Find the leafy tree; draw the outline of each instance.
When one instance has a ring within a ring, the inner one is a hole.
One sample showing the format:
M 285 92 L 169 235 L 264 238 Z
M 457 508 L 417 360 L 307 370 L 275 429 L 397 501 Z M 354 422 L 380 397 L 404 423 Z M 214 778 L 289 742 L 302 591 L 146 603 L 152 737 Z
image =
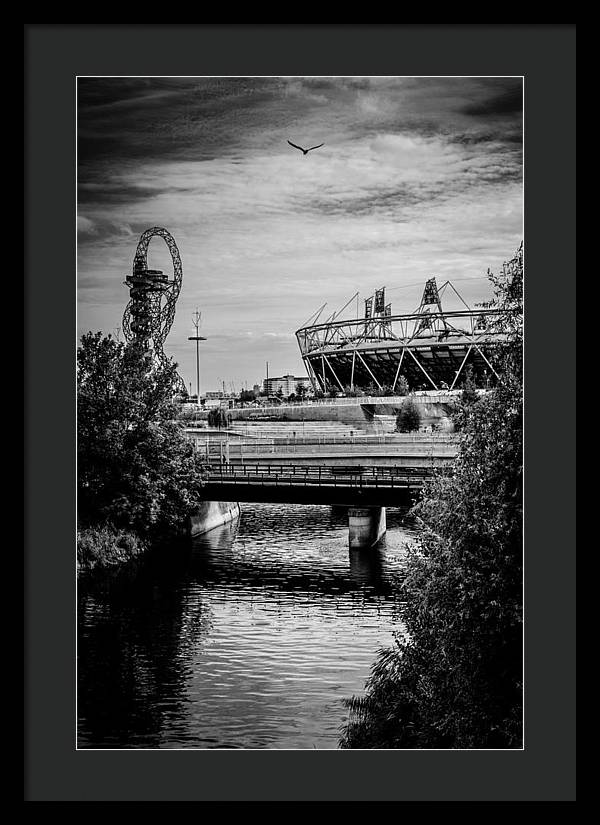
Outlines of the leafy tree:
M 143 352 L 137 347 L 120 343 L 99 333 L 90 333 L 83 336 L 77 354 L 77 407 L 78 515 L 81 528 L 106 524 L 118 529 L 130 530 L 142 537 L 180 530 L 199 501 L 200 475 L 193 448 L 174 419 L 177 410 L 171 401 L 176 365 L 172 364 L 151 369 Z
M 414 401 L 410 398 L 406 398 L 402 403 L 397 415 L 396 424 L 397 431 L 406 433 L 418 430 L 421 424 L 421 415 L 418 407 Z
M 466 375 L 461 396 L 461 401 L 463 405 L 467 405 L 475 403 L 479 400 L 479 395 L 472 374 L 472 367 L 469 366 L 466 371 Z
M 240 400 L 242 404 L 254 401 L 256 397 L 254 391 L 245 389 L 240 392 Z
M 520 304 L 518 283 L 522 284 L 522 248 L 502 273 L 513 271 L 514 279 L 495 279 L 496 306 L 516 310 L 503 320 L 508 341 L 500 359 L 504 367 L 499 384 L 476 403 L 463 407 L 463 436 L 459 455 L 450 474 L 439 475 L 430 481 L 414 511 L 424 527 L 419 540 L 409 554 L 405 592 L 405 633 L 396 635 L 395 645 L 381 653 L 372 670 L 365 697 L 348 700 L 352 715 L 342 734 L 341 747 L 384 748 L 519 748 L 522 741 L 522 331 L 517 311 Z
M 306 385 L 302 382 L 298 382 L 295 387 L 295 395 L 297 399 L 302 400 L 306 397 L 307 393 L 307 389 Z
M 377 387 L 372 390 L 371 395 L 377 397 L 392 396 L 396 394 L 392 389 L 391 385 L 384 385 L 381 387 Z
M 488 269 L 487 274 L 494 290 L 494 297 L 491 301 L 483 303 L 482 306 L 502 310 L 493 323 L 492 330 L 506 334 L 506 341 L 495 348 L 494 365 L 497 372 L 512 375 L 514 379 L 522 383 L 523 375 L 522 343 L 523 339 L 523 290 L 524 250 L 522 242 L 513 258 L 504 263 L 499 273 L 493 273 Z
M 400 375 L 396 383 L 394 394 L 399 396 L 403 396 L 407 395 L 409 391 L 409 387 L 408 382 L 404 375 Z

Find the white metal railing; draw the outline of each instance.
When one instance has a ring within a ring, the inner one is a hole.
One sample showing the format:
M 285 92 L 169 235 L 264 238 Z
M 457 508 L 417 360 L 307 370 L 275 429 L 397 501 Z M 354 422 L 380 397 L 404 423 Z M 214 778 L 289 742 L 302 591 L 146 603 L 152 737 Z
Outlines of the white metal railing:
M 233 457 L 263 453 L 282 454 L 302 452 L 302 448 L 310 445 L 296 444 L 287 445 L 287 449 L 281 449 L 285 445 L 267 444 L 245 444 L 234 447 L 230 445 L 229 450 L 223 450 Z M 444 444 L 425 450 L 420 450 L 411 445 L 412 449 L 407 445 L 396 445 L 400 448 L 404 447 L 403 451 L 399 449 L 385 454 L 392 456 L 399 455 L 421 456 L 440 455 L 456 456 L 456 451 L 452 445 Z M 335 451 L 342 455 L 352 455 L 357 451 Z M 208 450 L 218 454 L 219 450 L 216 444 Z M 314 451 L 308 450 L 306 454 L 314 453 Z M 338 445 L 322 445 L 334 447 Z M 383 444 L 378 446 L 391 446 Z M 373 447 L 379 445 L 367 445 Z
M 331 447 L 329 454 L 341 457 L 348 456 L 379 456 L 383 455 L 396 458 L 407 457 L 428 459 L 436 457 L 454 460 L 458 452 L 456 444 L 445 442 L 427 445 L 419 444 L 397 443 L 394 450 L 391 444 L 381 441 L 376 443 L 364 444 L 331 444 L 321 445 Z M 300 455 L 317 457 L 324 454 L 321 449 L 310 449 L 319 445 L 308 445 L 300 443 L 278 444 L 262 442 L 258 443 L 229 443 L 225 442 L 207 443 L 200 440 L 193 442 L 195 451 L 208 457 L 214 456 L 227 462 L 231 459 L 240 460 L 262 455 Z M 376 448 L 387 447 L 383 453 Z M 367 450 L 360 450 L 361 446 Z
M 418 439 L 410 438 L 400 438 L 393 434 L 388 434 L 349 436 L 297 436 L 296 438 L 283 436 L 257 436 L 247 441 L 235 439 L 229 442 L 231 446 L 269 444 L 282 446 L 298 444 L 313 445 L 341 444 L 349 446 L 356 445 L 383 444 L 396 445 L 425 445 L 433 443 L 438 444 L 456 444 L 459 438 L 451 435 L 438 435 L 434 433 L 431 437 Z
M 410 443 L 414 444 L 445 443 L 457 443 L 460 439 L 460 434 L 448 432 L 414 433 L 367 433 L 359 431 L 341 434 L 317 433 L 303 433 L 301 426 L 294 434 L 285 435 L 274 432 L 262 432 L 247 433 L 251 441 L 243 443 L 297 444 L 335 444 L 386 443 L 393 444 Z M 225 437 L 219 441 L 227 441 L 232 445 L 238 445 L 243 442 L 244 431 L 230 432 L 222 429 L 221 434 Z M 205 430 L 196 430 L 189 428 L 186 432 L 188 436 L 203 441 L 210 439 L 210 434 Z

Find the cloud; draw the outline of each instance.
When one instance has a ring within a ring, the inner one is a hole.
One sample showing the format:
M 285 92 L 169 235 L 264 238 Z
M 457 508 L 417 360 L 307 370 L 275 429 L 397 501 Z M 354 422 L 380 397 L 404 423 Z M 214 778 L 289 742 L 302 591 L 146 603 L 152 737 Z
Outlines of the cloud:
M 85 235 L 95 235 L 97 230 L 93 221 L 86 217 L 78 214 L 77 219 L 77 230 L 78 234 Z
M 384 284 L 391 289 L 432 276 L 477 278 L 510 256 L 520 241 L 522 229 L 522 121 L 515 102 L 520 80 L 475 78 L 170 78 L 162 79 L 86 79 L 79 101 L 80 135 L 78 246 L 79 325 L 86 330 L 103 318 L 99 306 L 105 301 L 104 329 L 117 328 L 127 297 L 122 278 L 130 269 L 139 235 L 150 226 L 163 225 L 174 235 L 182 256 L 184 277 L 174 325 L 164 348 L 178 353 L 184 373 L 194 374 L 193 354 L 187 342 L 196 305 L 202 310 L 205 333 L 203 377 L 208 388 L 226 368 L 252 381 L 261 376 L 265 360 L 281 361 L 274 370 L 297 372 L 302 366 L 293 332 L 323 301 L 338 309 L 357 288 L 364 295 Z M 159 238 L 149 247 L 149 265 L 170 272 L 170 255 Z M 285 143 L 288 138 L 300 143 L 326 142 L 324 147 L 304 157 Z
M 491 115 L 501 115 L 517 113 L 521 114 L 523 106 L 523 96 L 522 85 L 520 79 L 515 81 L 501 91 L 482 100 L 465 105 L 462 110 L 465 114 L 488 117 Z
M 77 229 L 79 238 L 81 242 L 94 242 L 98 243 L 112 240 L 116 237 L 121 237 L 130 238 L 135 234 L 130 224 L 111 218 L 102 217 L 100 213 L 96 213 L 93 219 L 81 214 L 77 216 Z

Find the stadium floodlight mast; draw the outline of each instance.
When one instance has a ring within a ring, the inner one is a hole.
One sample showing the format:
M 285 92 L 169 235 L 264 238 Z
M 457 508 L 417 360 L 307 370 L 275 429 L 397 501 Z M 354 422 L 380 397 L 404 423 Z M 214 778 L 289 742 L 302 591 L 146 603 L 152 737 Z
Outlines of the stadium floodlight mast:
M 197 405 L 201 407 L 200 398 L 200 365 L 199 342 L 207 339 L 199 334 L 199 328 L 201 317 L 201 313 L 199 313 L 197 307 L 192 319 L 193 325 L 196 331 L 196 335 L 188 337 L 188 340 L 192 341 L 196 341 L 196 366 L 197 388 Z

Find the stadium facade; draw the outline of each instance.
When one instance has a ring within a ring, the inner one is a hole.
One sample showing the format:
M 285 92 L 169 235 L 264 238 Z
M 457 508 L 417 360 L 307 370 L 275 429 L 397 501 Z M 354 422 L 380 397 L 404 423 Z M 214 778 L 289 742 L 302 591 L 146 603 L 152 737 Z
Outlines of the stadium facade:
M 304 363 L 315 390 L 344 392 L 356 390 L 396 390 L 402 375 L 406 380 L 410 390 L 451 390 L 463 385 L 468 374 L 478 387 L 492 386 L 499 378 L 496 369 L 498 349 L 507 339 L 504 321 L 506 314 L 491 306 L 482 305 L 476 309 L 471 309 L 448 280 L 438 289 L 435 277 L 426 282 L 419 307 L 408 314 L 392 315 L 391 304 L 386 303 L 384 287 L 365 300 L 364 317 L 347 320 L 335 320 L 341 311 L 322 323 L 315 322 L 295 332 Z M 461 301 L 461 308 L 447 312 L 442 308 L 442 296 L 448 289 Z

